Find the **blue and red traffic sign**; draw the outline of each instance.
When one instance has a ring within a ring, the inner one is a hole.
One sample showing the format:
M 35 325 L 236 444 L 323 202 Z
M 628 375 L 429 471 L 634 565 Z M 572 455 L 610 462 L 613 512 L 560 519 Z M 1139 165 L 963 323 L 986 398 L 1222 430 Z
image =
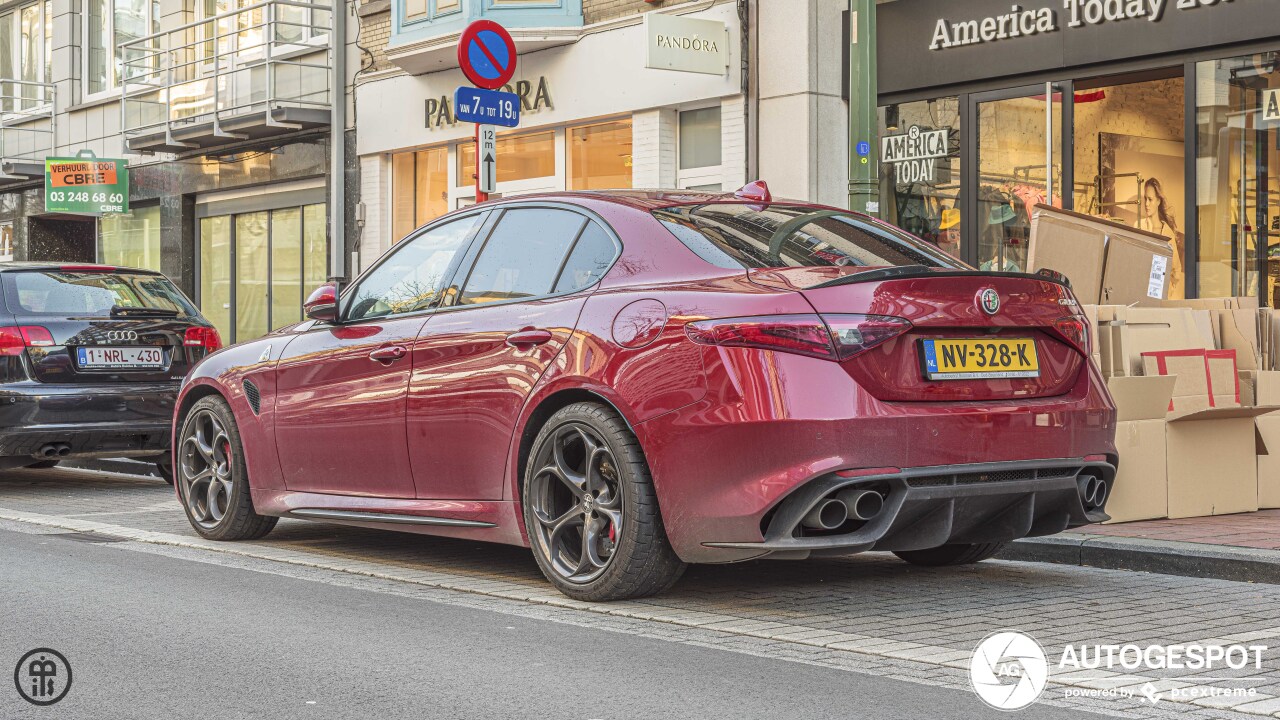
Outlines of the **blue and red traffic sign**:
M 517 53 L 514 42 L 505 28 L 495 22 L 487 20 L 477 20 L 466 27 L 459 41 L 458 50 L 459 64 L 465 76 L 477 87 L 492 90 L 500 88 L 511 80 L 516 69 Z

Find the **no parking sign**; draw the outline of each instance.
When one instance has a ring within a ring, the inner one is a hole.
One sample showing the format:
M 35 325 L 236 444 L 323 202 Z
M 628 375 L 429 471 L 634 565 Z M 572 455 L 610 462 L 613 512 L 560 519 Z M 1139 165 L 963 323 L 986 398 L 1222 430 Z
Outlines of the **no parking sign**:
M 465 76 L 477 87 L 492 90 L 500 88 L 511 80 L 516 69 L 517 51 L 513 40 L 505 28 L 495 22 L 487 20 L 477 20 L 466 27 L 459 41 L 458 48 L 459 65 Z

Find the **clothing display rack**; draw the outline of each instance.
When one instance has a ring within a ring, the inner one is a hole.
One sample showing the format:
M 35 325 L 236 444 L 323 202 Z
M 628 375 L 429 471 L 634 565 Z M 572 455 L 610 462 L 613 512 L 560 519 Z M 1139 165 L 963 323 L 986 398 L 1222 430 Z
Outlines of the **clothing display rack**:
M 1134 172 L 1132 173 L 1101 173 L 1095 177 L 1095 201 L 1093 207 L 1096 213 L 1108 208 L 1126 206 L 1141 206 L 1142 200 L 1144 179 L 1140 173 Z M 1101 202 L 1100 200 L 1103 195 L 1103 180 L 1112 180 L 1113 189 L 1117 179 L 1131 177 L 1135 179 L 1136 187 L 1135 200 L 1129 201 L 1123 201 Z

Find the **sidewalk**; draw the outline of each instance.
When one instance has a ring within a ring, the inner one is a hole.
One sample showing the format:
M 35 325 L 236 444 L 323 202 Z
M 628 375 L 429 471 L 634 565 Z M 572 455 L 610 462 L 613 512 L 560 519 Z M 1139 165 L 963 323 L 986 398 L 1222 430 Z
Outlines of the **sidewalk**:
M 1001 554 L 1002 559 L 1048 562 L 1240 581 L 1280 584 L 1280 510 L 1265 510 L 1254 513 L 1196 518 L 1146 521 L 1108 525 L 1092 525 L 1082 531 L 1017 541 Z

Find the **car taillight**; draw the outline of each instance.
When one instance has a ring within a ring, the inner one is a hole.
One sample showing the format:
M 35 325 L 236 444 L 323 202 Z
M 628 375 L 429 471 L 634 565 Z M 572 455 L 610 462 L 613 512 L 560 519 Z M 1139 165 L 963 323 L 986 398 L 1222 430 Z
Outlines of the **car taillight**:
M 1084 319 L 1076 317 L 1066 317 L 1054 321 L 1054 330 L 1084 355 L 1088 357 L 1091 353 L 1088 323 Z
M 912 326 L 909 321 L 894 317 L 846 314 L 821 316 L 807 314 L 719 319 L 693 322 L 686 325 L 686 333 L 695 343 L 726 347 L 742 347 L 774 350 L 838 361 L 846 360 L 905 332 Z
M 49 347 L 55 344 L 52 336 L 49 330 L 40 326 L 21 326 L 19 327 L 0 327 L 0 356 L 14 356 L 21 355 L 27 347 Z
M 202 347 L 208 352 L 212 352 L 221 348 L 222 344 L 220 337 L 216 329 L 211 327 L 195 326 L 186 329 L 184 337 L 184 346 Z

